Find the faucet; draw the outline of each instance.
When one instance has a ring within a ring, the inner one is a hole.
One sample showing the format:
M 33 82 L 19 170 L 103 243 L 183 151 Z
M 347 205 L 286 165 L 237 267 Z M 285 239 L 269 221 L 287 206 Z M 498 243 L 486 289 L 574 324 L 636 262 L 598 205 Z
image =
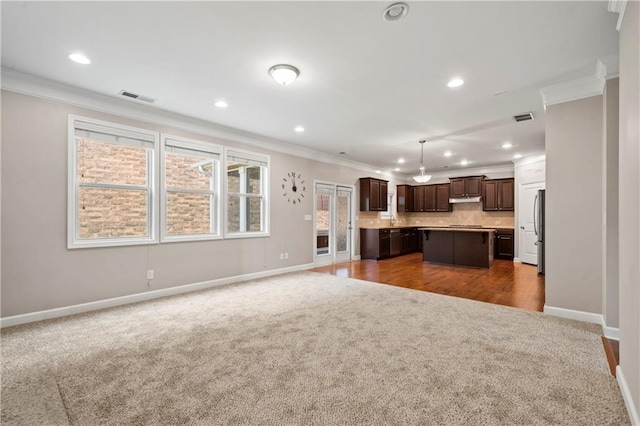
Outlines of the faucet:
M 390 226 L 394 226 L 395 223 L 394 222 L 395 218 L 393 214 L 389 216 L 389 222 Z

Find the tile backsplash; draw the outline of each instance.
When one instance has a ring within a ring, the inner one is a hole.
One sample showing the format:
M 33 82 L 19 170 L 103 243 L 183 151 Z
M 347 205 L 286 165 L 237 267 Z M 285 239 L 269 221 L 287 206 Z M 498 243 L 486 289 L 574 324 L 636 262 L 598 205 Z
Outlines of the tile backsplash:
M 482 203 L 466 203 L 464 204 L 453 204 L 451 212 L 406 213 L 398 213 L 394 221 L 394 225 L 418 226 L 455 225 L 478 225 L 494 227 L 502 226 L 508 228 L 514 227 L 514 211 L 496 212 L 488 212 L 482 210 Z M 359 212 L 359 227 L 381 227 L 390 225 L 389 219 L 384 219 L 380 218 L 380 213 L 376 212 Z

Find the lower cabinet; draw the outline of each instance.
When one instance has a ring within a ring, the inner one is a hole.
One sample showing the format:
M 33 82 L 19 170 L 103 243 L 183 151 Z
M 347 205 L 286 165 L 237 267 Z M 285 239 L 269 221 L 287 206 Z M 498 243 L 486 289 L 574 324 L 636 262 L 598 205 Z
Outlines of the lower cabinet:
M 490 268 L 494 258 L 493 253 L 493 241 L 491 232 L 475 232 L 435 230 L 423 230 L 423 260 L 426 262 L 449 265 L 454 265 Z
M 495 250 L 494 255 L 495 259 L 500 259 L 513 260 L 514 256 L 514 229 L 497 229 L 495 233 L 494 250 Z
M 418 238 L 420 236 L 416 228 L 396 228 L 368 229 L 360 228 L 360 250 L 362 259 L 373 259 L 378 260 L 411 253 L 421 250 Z

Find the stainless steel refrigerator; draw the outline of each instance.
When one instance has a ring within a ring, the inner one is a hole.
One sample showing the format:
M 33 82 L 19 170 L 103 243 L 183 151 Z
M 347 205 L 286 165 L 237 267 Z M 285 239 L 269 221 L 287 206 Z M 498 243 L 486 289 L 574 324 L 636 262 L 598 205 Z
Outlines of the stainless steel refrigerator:
M 537 263 L 538 273 L 543 274 L 545 273 L 545 190 L 539 190 L 534 200 L 534 229 L 537 240 L 536 244 L 537 246 L 537 253 L 538 261 Z

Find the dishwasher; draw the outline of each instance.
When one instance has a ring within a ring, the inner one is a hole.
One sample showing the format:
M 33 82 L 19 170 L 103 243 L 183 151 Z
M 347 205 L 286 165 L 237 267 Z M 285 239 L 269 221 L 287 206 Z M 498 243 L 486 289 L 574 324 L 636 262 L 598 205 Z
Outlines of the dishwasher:
M 395 256 L 401 254 L 401 249 L 402 235 L 399 229 L 390 229 L 390 255 Z

